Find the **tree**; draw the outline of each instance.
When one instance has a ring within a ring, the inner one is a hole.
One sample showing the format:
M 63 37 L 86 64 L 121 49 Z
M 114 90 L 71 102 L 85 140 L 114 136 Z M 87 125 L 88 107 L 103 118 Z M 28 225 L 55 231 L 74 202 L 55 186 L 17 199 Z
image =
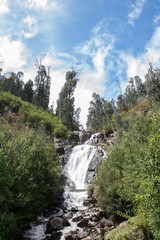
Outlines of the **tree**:
M 48 110 L 49 101 L 50 93 L 51 78 L 49 74 L 50 68 L 49 66 L 47 70 L 46 69 L 44 65 L 42 65 L 42 61 L 45 56 L 44 54 L 42 57 L 41 56 L 39 62 L 36 57 L 36 64 L 35 64 L 38 70 L 37 71 L 37 75 L 35 79 L 35 86 L 36 86 L 34 98 L 34 104 L 39 107 L 41 107 L 45 110 Z
M 134 81 L 135 83 L 138 96 L 138 98 L 142 98 L 146 96 L 146 91 L 145 86 L 142 82 L 141 78 L 139 76 L 135 76 L 134 79 Z
M 137 94 L 136 88 L 134 84 L 134 78 L 130 78 L 129 85 L 127 85 L 125 92 L 126 104 L 127 102 L 128 109 L 131 109 L 137 102 L 138 95 Z
M 20 97 L 22 97 L 23 87 L 24 83 L 23 80 L 23 76 L 24 76 L 23 72 L 19 71 L 18 73 L 17 71 L 17 74 L 13 72 L 9 73 L 9 71 L 6 76 L 4 76 L 0 77 L 0 86 L 1 90 L 6 91 L 4 92 L 9 92 L 14 95 Z
M 93 93 L 92 96 L 93 100 L 90 102 L 90 106 L 88 110 L 89 112 L 87 118 L 87 128 L 91 131 L 95 132 L 101 130 L 102 130 L 103 125 L 104 111 L 104 99 L 99 96 L 99 94 Z
M 24 100 L 31 103 L 33 102 L 33 81 L 32 80 L 28 80 L 24 86 L 23 93 L 23 100 Z
M 148 72 L 145 77 L 146 78 L 146 82 L 145 83 L 146 87 L 147 95 L 150 101 L 150 102 L 159 101 L 160 101 L 160 69 L 156 68 L 154 71 L 151 63 L 149 63 L 150 68 L 149 68 Z
M 61 121 L 68 129 L 73 130 L 75 125 L 74 124 L 76 120 L 76 116 L 77 114 L 74 109 L 74 102 L 75 100 L 73 95 L 78 81 L 79 80 L 77 77 L 77 72 L 73 70 L 72 71 L 68 71 L 66 74 L 66 81 L 59 94 L 59 97 L 57 101 L 57 106 L 56 113 Z
M 117 104 L 118 112 L 127 111 L 128 109 L 126 101 L 126 97 L 125 99 L 124 95 L 120 94 L 117 98 L 117 103 L 116 101 Z

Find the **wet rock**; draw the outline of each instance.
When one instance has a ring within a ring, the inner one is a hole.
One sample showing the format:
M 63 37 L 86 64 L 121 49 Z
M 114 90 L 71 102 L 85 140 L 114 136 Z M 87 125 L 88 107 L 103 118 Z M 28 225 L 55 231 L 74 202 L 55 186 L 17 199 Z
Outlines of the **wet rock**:
M 68 234 L 65 236 L 65 240 L 76 240 L 76 236 L 75 238 L 72 234 Z
M 108 220 L 104 218 L 100 220 L 99 224 L 101 228 L 108 227 L 113 227 L 114 225 L 114 223 L 113 222 Z
M 83 218 L 80 222 L 77 223 L 77 226 L 80 227 L 87 227 L 88 225 L 88 219 Z
M 71 225 L 67 219 L 63 219 L 63 226 L 66 227 L 71 226 Z
M 71 220 L 74 222 L 77 222 L 82 220 L 84 218 L 82 217 L 84 216 L 80 215 L 75 217 Z
M 63 219 L 71 219 L 73 217 L 73 213 L 72 212 L 68 212 L 63 215 Z
M 87 199 L 86 198 L 83 202 L 83 205 L 86 206 L 90 204 L 90 201 Z
M 77 240 L 77 237 L 78 229 L 74 229 L 76 230 L 72 230 L 67 233 L 65 237 L 66 240 Z
M 53 232 L 50 237 L 50 240 L 60 240 L 61 238 L 62 232 Z
M 59 217 L 52 217 L 54 218 L 50 218 L 47 224 L 46 229 L 46 233 L 51 233 L 56 230 L 62 230 L 63 228 L 63 219 Z
M 90 220 L 94 222 L 97 222 L 101 219 L 96 215 L 92 215 L 90 218 Z
M 82 239 L 88 236 L 88 232 L 84 231 L 83 232 L 79 231 L 78 231 L 77 235 L 78 239 Z
M 71 210 L 73 212 L 78 212 L 78 208 L 74 207 L 72 207 Z
M 65 184 L 68 188 L 70 190 L 75 190 L 76 186 L 74 182 L 70 179 L 68 179 L 70 178 L 66 179 Z
M 63 210 L 59 208 L 54 208 L 56 209 L 46 210 L 44 211 L 43 216 L 46 218 L 50 217 L 51 215 L 55 215 L 55 217 L 62 217 L 63 213 Z

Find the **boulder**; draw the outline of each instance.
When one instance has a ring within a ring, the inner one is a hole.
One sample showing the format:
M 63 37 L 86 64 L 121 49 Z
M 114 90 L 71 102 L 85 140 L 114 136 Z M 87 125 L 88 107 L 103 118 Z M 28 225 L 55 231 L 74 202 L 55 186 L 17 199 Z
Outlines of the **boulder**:
M 71 225 L 67 219 L 63 219 L 63 226 L 66 227 L 71 226 Z
M 74 207 L 72 207 L 71 210 L 73 212 L 78 212 L 78 208 Z
M 82 217 L 84 216 L 80 215 L 75 217 L 72 219 L 72 222 L 77 222 L 82 220 L 84 218 Z
M 66 240 L 77 240 L 77 237 L 78 229 L 74 229 L 76 230 L 72 230 L 67 233 L 65 237 Z
M 73 213 L 72 212 L 68 212 L 63 215 L 63 219 L 71 219 L 73 217 Z
M 52 233 L 50 237 L 50 240 L 60 240 L 61 238 L 62 232 L 56 232 L 56 231 Z
M 113 227 L 114 225 L 114 223 L 113 222 L 108 220 L 104 218 L 100 220 L 99 224 L 101 228 L 109 227 Z
M 72 234 L 68 234 L 65 236 L 65 240 L 76 240 L 76 236 L 75 238 Z
M 56 230 L 62 230 L 63 228 L 63 219 L 59 217 L 53 217 L 51 218 L 50 218 L 47 224 L 46 229 L 46 233 L 51 233 Z
M 83 218 L 80 222 L 77 223 L 77 226 L 80 227 L 87 227 L 88 225 L 88 219 Z
M 82 239 L 88 236 L 89 233 L 85 231 L 81 232 L 82 231 L 78 231 L 77 235 L 78 239 Z

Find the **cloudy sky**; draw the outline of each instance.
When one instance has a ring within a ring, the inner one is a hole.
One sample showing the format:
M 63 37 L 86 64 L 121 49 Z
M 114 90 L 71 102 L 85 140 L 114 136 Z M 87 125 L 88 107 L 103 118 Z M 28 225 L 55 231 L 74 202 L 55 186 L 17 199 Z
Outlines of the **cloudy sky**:
M 23 71 L 25 76 L 24 81 L 30 79 L 34 80 L 36 74 L 35 61 L 35 56 L 38 58 L 46 53 L 43 63 L 46 66 L 51 66 L 51 76 L 52 80 L 51 93 L 51 104 L 53 101 L 55 107 L 59 92 L 65 81 L 65 73 L 73 69 L 78 72 L 79 81 L 75 93 L 76 107 L 81 107 L 81 122 L 84 124 L 86 120 L 89 103 L 92 98 L 92 93 L 95 92 L 109 101 L 120 93 L 117 83 L 117 78 L 120 82 L 121 88 L 124 89 L 129 78 L 138 74 L 143 80 L 148 68 L 148 61 L 151 61 L 155 67 L 160 67 L 160 0 L 13 0 L 0 0 L 0 60 L 3 73 L 10 71 L 18 72 Z

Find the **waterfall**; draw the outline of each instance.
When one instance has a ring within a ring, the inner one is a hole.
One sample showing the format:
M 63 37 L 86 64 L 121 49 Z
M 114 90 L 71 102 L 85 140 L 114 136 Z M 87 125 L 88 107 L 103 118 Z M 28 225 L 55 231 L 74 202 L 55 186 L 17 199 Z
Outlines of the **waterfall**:
M 74 147 L 67 163 L 64 170 L 67 178 L 67 182 L 65 188 L 64 196 L 65 200 L 65 204 L 67 208 L 75 207 L 79 208 L 77 209 L 83 208 L 83 201 L 87 196 L 87 190 L 86 177 L 89 164 L 91 161 L 96 151 L 96 147 L 95 147 L 85 144 Z
M 86 209 L 83 205 L 83 200 L 87 198 L 87 187 L 86 178 L 89 165 L 96 153 L 97 149 L 96 147 L 89 145 L 89 141 L 82 145 L 79 145 L 73 148 L 66 165 L 65 165 L 64 169 L 64 173 L 66 177 L 66 183 L 64 189 L 64 204 L 67 209 L 75 208 L 79 210 Z M 42 215 L 37 218 L 39 224 L 36 223 L 37 221 L 30 224 L 31 225 L 31 229 L 27 231 L 23 234 L 24 239 L 31 240 L 41 240 L 45 238 L 46 236 L 45 231 L 47 223 L 49 219 L 50 218 L 46 218 Z M 66 231 L 64 228 L 63 232 L 63 235 L 61 239 L 65 239 L 64 235 Z M 73 222 L 70 228 L 69 226 L 69 230 L 70 229 L 72 228 L 74 223 Z M 53 214 L 53 215 L 49 217 L 52 217 L 56 216 L 56 214 Z

